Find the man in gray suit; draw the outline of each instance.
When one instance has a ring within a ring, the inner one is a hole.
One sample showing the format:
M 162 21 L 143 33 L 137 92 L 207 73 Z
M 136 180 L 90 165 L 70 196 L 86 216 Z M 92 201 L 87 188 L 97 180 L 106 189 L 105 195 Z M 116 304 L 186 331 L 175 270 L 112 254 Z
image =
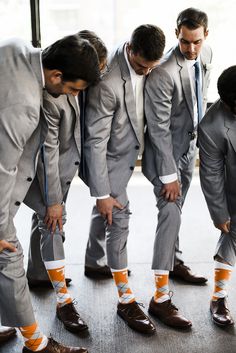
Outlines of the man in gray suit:
M 41 54 L 40 49 L 35 49 L 20 40 L 9 40 L 1 43 L 0 70 L 1 83 L 0 90 L 0 124 L 1 128 L 0 149 L 0 177 L 1 183 L 0 206 L 0 246 L 2 250 L 0 254 L 0 313 L 2 324 L 14 327 L 19 327 L 25 342 L 23 353 L 40 350 L 44 353 L 86 353 L 87 349 L 66 347 L 58 343 L 52 339 L 48 339 L 40 330 L 35 319 L 23 266 L 23 252 L 15 231 L 13 219 L 30 186 L 34 177 L 40 148 L 45 138 L 47 131 L 47 125 L 42 106 L 42 93 L 44 88 L 54 96 L 70 93 L 78 92 L 99 79 L 99 75 L 97 55 L 93 47 L 86 41 L 80 40 L 75 36 L 68 36 L 56 42 Z
M 65 266 L 65 259 L 63 243 L 65 239 L 65 234 L 63 230 L 63 226 L 66 221 L 65 203 L 67 198 L 71 182 L 80 167 L 82 151 L 81 146 L 81 137 L 84 134 L 82 121 L 83 117 L 83 106 L 78 104 L 76 94 L 72 95 L 62 95 L 58 97 L 54 97 L 45 91 L 43 97 L 44 110 L 48 121 L 48 133 L 44 144 L 45 148 L 45 158 L 47 166 L 46 170 L 47 184 L 47 200 L 44 199 L 43 186 L 39 183 L 44 179 L 38 176 L 44 173 L 42 163 L 39 159 L 38 168 L 38 175 L 35 179 L 30 188 L 24 202 L 36 212 L 33 216 L 27 276 L 30 287 L 41 287 L 53 285 L 56 294 L 57 302 L 57 316 L 63 322 L 65 327 L 70 331 L 77 332 L 86 330 L 87 326 L 80 316 L 75 307 L 65 282 L 64 271 L 61 277 L 62 284 L 59 287 L 58 282 L 50 281 L 52 269 L 57 269 Z M 93 31 L 83 30 L 78 33 L 79 37 L 88 40 L 94 47 L 97 53 L 99 61 L 99 68 L 101 72 L 106 68 L 107 54 L 107 50 L 102 40 Z M 84 99 L 87 91 L 79 92 L 78 100 Z M 48 221 L 51 217 L 51 222 L 48 228 Z M 63 299 L 61 295 L 62 288 L 63 289 Z
M 143 101 L 143 89 L 145 77 L 158 63 L 163 53 L 165 42 L 164 34 L 158 27 L 151 25 L 142 25 L 134 30 L 130 40 L 117 49 L 110 59 L 108 70 L 103 76 L 101 82 L 95 87 L 91 87 L 88 94 L 88 100 L 85 123 L 86 131 L 85 146 L 84 150 L 87 169 L 87 174 L 91 195 L 97 198 L 97 211 L 104 217 L 106 226 L 106 245 L 108 265 L 111 269 L 119 294 L 119 300 L 117 312 L 129 326 L 138 331 L 145 333 L 152 333 L 156 331 L 154 325 L 139 307 L 131 290 L 128 283 L 127 264 L 127 242 L 130 212 L 128 198 L 126 190 L 127 184 L 133 172 L 138 155 L 142 153 L 144 132 Z
M 220 326 L 228 326 L 234 323 L 227 305 L 227 287 L 236 259 L 236 157 L 236 66 L 232 66 L 224 71 L 218 79 L 218 90 L 220 97 L 211 107 L 200 124 L 199 131 L 200 165 L 200 176 L 202 189 L 206 200 L 211 217 L 216 228 L 222 232 L 218 242 L 214 256 L 215 264 L 215 286 L 210 305 L 211 314 L 214 323 Z
M 178 16 L 176 34 L 178 41 L 178 45 L 170 50 L 165 56 L 160 65 L 148 76 L 145 92 L 145 113 L 147 121 L 147 130 L 143 160 L 143 171 L 146 177 L 152 182 L 159 212 L 154 248 L 152 267 L 155 272 L 156 290 L 148 311 L 170 326 L 186 328 L 191 327 L 191 322 L 183 317 L 172 303 L 169 294 L 169 271 L 174 270 L 174 274 L 180 276 L 187 281 L 194 283 L 203 283 L 207 281 L 204 277 L 200 277 L 192 274 L 189 268 L 184 265 L 179 248 L 179 231 L 181 220 L 181 211 L 192 177 L 196 155 L 196 139 L 198 123 L 206 106 L 206 95 L 209 82 L 209 72 L 208 67 L 212 57 L 211 49 L 203 44 L 208 34 L 208 19 L 205 13 L 193 8 L 189 8 L 181 12 Z

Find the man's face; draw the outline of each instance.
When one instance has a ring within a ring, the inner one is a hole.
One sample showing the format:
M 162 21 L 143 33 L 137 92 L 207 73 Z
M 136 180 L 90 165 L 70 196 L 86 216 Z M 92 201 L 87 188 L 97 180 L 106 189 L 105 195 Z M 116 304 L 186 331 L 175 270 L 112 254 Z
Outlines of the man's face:
M 179 45 L 180 51 L 184 57 L 188 60 L 195 60 L 199 55 L 201 51 L 202 46 L 208 34 L 208 30 L 204 32 L 204 27 L 202 26 L 192 30 L 187 28 L 188 27 L 181 25 L 179 32 L 176 28 L 176 35 L 179 42 Z
M 138 54 L 134 54 L 132 50 L 128 44 L 127 47 L 127 53 L 129 62 L 136 74 L 141 75 L 147 75 L 158 65 L 159 61 L 160 60 L 154 61 L 148 61 Z
M 88 83 L 85 81 L 80 79 L 76 81 L 63 81 L 61 72 L 59 71 L 55 71 L 57 72 L 49 72 L 49 74 L 45 76 L 45 86 L 47 91 L 54 97 L 58 97 L 63 94 L 71 94 L 75 96 L 77 96 L 78 95 L 80 91 L 84 90 L 88 87 Z

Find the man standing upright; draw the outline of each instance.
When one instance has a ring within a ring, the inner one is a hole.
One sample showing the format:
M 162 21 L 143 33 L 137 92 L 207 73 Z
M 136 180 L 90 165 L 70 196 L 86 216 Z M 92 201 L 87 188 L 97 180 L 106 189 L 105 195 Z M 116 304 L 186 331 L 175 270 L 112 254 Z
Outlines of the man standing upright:
M 97 198 L 97 211 L 105 218 L 106 226 L 106 242 L 108 265 L 111 269 L 119 294 L 119 303 L 117 309 L 118 314 L 135 330 L 145 333 L 152 333 L 156 331 L 153 324 L 140 308 L 128 283 L 127 262 L 127 250 L 126 246 L 128 234 L 130 210 L 126 187 L 133 172 L 138 155 L 142 153 L 144 144 L 143 90 L 145 78 L 158 63 L 163 53 L 165 42 L 164 34 L 158 27 L 151 25 L 142 25 L 135 29 L 129 42 L 125 43 L 117 49 L 110 59 L 108 70 L 104 75 L 100 83 L 95 87 L 91 87 L 88 94 L 88 103 L 86 111 L 86 134 L 84 151 L 87 168 L 88 182 L 90 189 L 91 195 Z
M 12 40 L 1 42 L 0 47 L 1 54 L 0 59 L 0 129 L 1 133 L 0 144 L 0 181 L 1 185 L 0 192 L 0 313 L 2 324 L 14 327 L 19 327 L 25 343 L 23 353 L 38 351 L 45 353 L 86 353 L 87 349 L 66 347 L 45 336 L 39 328 L 35 318 L 23 266 L 23 252 L 14 227 L 13 219 L 31 184 L 35 174 L 40 147 L 45 139 L 47 132 L 47 125 L 42 106 L 42 99 L 43 87 L 54 96 L 78 92 L 99 79 L 99 67 L 96 51 L 87 41 L 80 39 L 76 36 L 67 36 L 53 44 L 41 53 L 40 49 L 35 49 L 20 40 Z
M 212 57 L 211 49 L 203 44 L 208 34 L 208 19 L 205 13 L 193 8 L 188 8 L 180 13 L 177 19 L 176 35 L 178 40 L 178 45 L 170 50 L 165 56 L 160 65 L 149 76 L 146 83 L 145 100 L 145 113 L 147 121 L 147 130 L 143 160 L 143 171 L 145 175 L 153 184 L 159 212 L 154 249 L 152 268 L 155 272 L 156 290 L 148 311 L 168 325 L 183 328 L 190 327 L 192 323 L 180 315 L 172 303 L 169 294 L 169 272 L 173 270 L 172 274 L 178 276 L 191 283 L 203 283 L 208 280 L 203 277 L 199 277 L 193 274 L 188 267 L 184 265 L 179 248 L 179 231 L 181 220 L 181 211 L 192 177 L 196 155 L 196 140 L 198 124 L 206 107 L 206 95 L 209 82 L 209 74 L 208 65 L 211 61 Z
M 213 322 L 220 326 L 226 326 L 234 324 L 227 303 L 227 288 L 236 259 L 236 172 L 236 70 L 236 66 L 232 66 L 225 70 L 218 79 L 218 90 L 220 97 L 211 107 L 200 124 L 199 133 L 200 163 L 200 176 L 202 189 L 205 196 L 210 214 L 216 228 L 220 229 L 221 233 L 216 249 L 214 258 L 215 262 L 215 287 L 210 304 L 210 308 Z

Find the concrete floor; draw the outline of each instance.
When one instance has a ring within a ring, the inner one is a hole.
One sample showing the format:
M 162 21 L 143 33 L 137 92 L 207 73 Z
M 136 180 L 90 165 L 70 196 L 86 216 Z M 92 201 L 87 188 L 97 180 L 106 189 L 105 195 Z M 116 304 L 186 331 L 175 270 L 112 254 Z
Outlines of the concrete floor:
M 235 353 L 236 339 L 234 327 L 227 329 L 217 328 L 211 321 L 209 313 L 209 300 L 213 285 L 213 264 L 212 257 L 219 233 L 212 225 L 200 188 L 198 176 L 196 171 L 184 208 L 180 240 L 186 263 L 194 270 L 209 277 L 208 285 L 202 286 L 194 286 L 171 280 L 170 286 L 174 293 L 173 301 L 193 323 L 192 331 L 183 332 L 169 328 L 154 319 L 158 332 L 153 336 L 149 337 L 133 332 L 116 314 L 117 294 L 112 280 L 93 281 L 84 277 L 83 272 L 84 256 L 89 226 L 90 215 L 94 200 L 90 198 L 88 189 L 76 177 L 73 181 L 67 204 L 68 220 L 66 227 L 67 239 L 65 245 L 67 267 L 66 272 L 73 280 L 70 290 L 73 296 L 78 302 L 78 310 L 89 325 L 89 334 L 85 337 L 79 337 L 64 330 L 62 324 L 55 318 L 55 298 L 52 290 L 31 292 L 36 316 L 44 332 L 67 344 L 88 347 L 90 353 L 191 353 Z M 128 188 L 131 205 L 132 214 L 130 226 L 129 249 L 129 267 L 132 271 L 130 283 L 138 301 L 144 303 L 146 311 L 154 289 L 153 275 L 150 267 L 156 222 L 155 200 L 152 191 L 152 187 L 139 171 L 135 171 Z M 26 258 L 29 239 L 31 210 L 22 206 L 16 218 L 16 225 L 19 237 L 25 250 Z M 19 335 L 14 339 L 0 348 L 0 353 L 16 353 L 21 352 L 21 340 Z M 230 295 L 229 300 L 232 314 L 236 318 L 235 298 L 236 294 L 236 274 L 233 275 L 229 290 Z

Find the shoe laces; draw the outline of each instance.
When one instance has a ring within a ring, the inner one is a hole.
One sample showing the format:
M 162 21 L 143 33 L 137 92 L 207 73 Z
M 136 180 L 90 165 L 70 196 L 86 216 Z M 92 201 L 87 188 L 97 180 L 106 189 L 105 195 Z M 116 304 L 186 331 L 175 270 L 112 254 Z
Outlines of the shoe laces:
M 220 298 L 218 299 L 220 307 L 225 310 L 229 313 L 230 313 L 230 310 L 229 310 L 225 301 L 226 297 L 222 297 L 224 298 Z
M 143 308 L 145 308 L 145 305 L 144 304 L 140 302 L 136 302 L 137 305 Z
M 178 309 L 172 302 L 172 300 L 171 300 L 174 294 L 173 291 L 169 291 L 168 295 L 169 295 L 170 298 L 168 302 L 168 307 L 171 309 L 178 311 Z
M 73 299 L 71 303 L 72 304 L 75 306 L 79 303 L 78 302 L 76 299 Z

